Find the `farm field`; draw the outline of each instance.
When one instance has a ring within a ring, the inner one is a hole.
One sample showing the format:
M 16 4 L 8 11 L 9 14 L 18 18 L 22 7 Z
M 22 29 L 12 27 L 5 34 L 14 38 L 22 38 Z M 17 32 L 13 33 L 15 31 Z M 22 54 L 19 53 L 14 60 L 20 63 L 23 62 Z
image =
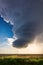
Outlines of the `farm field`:
M 43 65 L 43 55 L 42 54 L 38 55 L 40 54 L 29 54 L 31 55 L 25 54 L 27 55 L 23 54 L 0 54 L 0 65 Z

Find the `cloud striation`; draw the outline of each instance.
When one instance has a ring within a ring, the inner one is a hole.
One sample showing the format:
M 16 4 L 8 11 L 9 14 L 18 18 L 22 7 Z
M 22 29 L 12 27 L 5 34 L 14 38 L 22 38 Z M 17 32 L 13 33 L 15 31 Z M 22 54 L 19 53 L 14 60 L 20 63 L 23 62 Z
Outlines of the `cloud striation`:
M 15 39 L 15 36 L 17 39 L 13 41 L 12 45 L 13 47 L 22 48 L 22 47 L 27 47 L 27 45 L 35 39 L 36 36 L 38 36 L 38 41 L 40 36 L 40 41 L 43 40 L 42 38 L 43 38 L 42 34 L 43 34 L 43 0 L 0 0 L 0 16 L 8 23 L 10 22 L 11 25 L 13 25 L 13 27 L 12 27 L 12 32 L 13 32 L 14 36 L 13 36 L 13 39 Z M 43 42 L 43 41 L 42 42 Z

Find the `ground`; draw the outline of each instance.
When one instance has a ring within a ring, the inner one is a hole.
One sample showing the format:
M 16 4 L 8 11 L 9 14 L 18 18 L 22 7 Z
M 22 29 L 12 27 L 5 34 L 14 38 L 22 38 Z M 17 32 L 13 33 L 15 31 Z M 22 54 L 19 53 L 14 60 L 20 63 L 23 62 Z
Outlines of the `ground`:
M 17 55 L 0 55 L 0 65 L 43 65 L 43 55 L 19 55 L 15 54 Z

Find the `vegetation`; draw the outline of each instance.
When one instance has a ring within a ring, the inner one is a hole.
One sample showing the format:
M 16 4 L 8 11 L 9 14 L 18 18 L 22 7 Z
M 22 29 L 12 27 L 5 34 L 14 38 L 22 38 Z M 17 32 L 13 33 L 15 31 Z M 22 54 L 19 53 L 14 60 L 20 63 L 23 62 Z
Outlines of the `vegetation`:
M 4 56 L 0 57 L 0 65 L 43 65 L 43 57 L 37 57 L 25 58 L 14 58 L 14 55 L 13 57 L 9 56 L 11 57 L 7 56 L 9 57 L 6 56 L 2 57 Z

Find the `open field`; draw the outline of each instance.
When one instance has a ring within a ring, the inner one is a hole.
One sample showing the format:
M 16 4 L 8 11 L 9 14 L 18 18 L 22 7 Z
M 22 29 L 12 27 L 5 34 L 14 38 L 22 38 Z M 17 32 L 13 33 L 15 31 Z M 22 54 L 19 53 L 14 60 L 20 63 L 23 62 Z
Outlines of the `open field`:
M 30 55 L 26 54 L 0 54 L 0 65 L 43 65 L 43 54 L 28 54 Z

